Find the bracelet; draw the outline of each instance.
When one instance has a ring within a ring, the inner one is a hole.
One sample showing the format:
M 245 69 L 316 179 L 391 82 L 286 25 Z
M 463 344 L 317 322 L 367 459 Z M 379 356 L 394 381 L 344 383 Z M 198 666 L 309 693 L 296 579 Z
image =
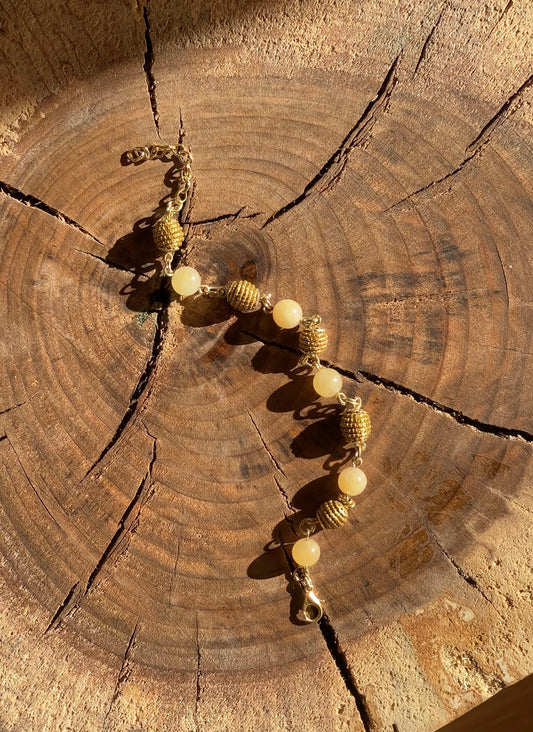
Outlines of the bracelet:
M 298 329 L 299 366 L 307 366 L 314 370 L 313 387 L 317 395 L 326 398 L 333 398 L 344 407 L 340 420 L 340 431 L 345 442 L 353 446 L 352 464 L 339 472 L 338 479 L 338 493 L 335 498 L 326 500 L 319 506 L 314 517 L 304 518 L 299 524 L 297 534 L 301 537 L 292 543 L 291 559 L 287 556 L 294 582 L 300 593 L 300 608 L 305 622 L 318 622 L 324 615 L 323 603 L 316 594 L 309 570 L 320 558 L 320 546 L 312 536 L 321 530 L 329 530 L 342 526 L 348 521 L 350 509 L 356 507 L 353 498 L 365 490 L 368 480 L 361 468 L 363 451 L 371 431 L 370 416 L 361 408 L 362 404 L 360 397 L 351 398 L 341 391 L 342 377 L 335 369 L 323 366 L 320 357 L 327 347 L 328 337 L 320 315 L 304 316 L 300 304 L 291 299 L 282 299 L 273 305 L 270 294 L 261 293 L 255 284 L 244 279 L 217 286 L 202 284 L 200 274 L 190 266 L 173 267 L 175 255 L 184 244 L 185 236 L 178 217 L 190 193 L 192 154 L 180 141 L 177 145 L 154 145 L 135 148 L 124 155 L 131 164 L 157 159 L 173 163 L 172 191 L 164 211 L 157 219 L 152 227 L 154 243 L 163 256 L 163 274 L 170 279 L 171 288 L 179 297 L 206 296 L 226 299 L 232 308 L 241 313 L 249 313 L 260 310 L 272 315 L 274 322 L 282 329 Z

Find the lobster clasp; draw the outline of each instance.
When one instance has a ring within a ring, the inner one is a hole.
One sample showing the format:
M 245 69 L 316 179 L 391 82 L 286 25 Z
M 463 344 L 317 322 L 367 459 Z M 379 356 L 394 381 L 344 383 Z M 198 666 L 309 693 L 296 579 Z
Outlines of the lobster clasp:
M 306 622 L 317 622 L 323 617 L 323 612 L 322 603 L 313 590 L 308 590 L 304 595 L 302 606 L 302 612 Z
M 309 574 L 308 568 L 304 567 L 297 567 L 293 573 L 293 578 L 298 584 L 302 592 L 302 596 L 301 609 L 303 617 L 306 622 L 317 622 L 323 617 L 323 609 L 321 601 L 315 593 L 313 584 Z

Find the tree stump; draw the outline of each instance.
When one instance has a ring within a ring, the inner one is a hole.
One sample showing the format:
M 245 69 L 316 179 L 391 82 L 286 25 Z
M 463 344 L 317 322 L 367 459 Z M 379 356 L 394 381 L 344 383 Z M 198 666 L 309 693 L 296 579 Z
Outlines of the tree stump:
M 294 2 L 45 2 L 2 0 L 2 258 L 1 500 L 0 531 L 2 602 L 0 725 L 9 730 L 434 730 L 531 671 L 531 496 L 530 492 L 531 382 L 530 233 L 533 227 L 533 155 L 531 132 L 531 6 L 526 2 Z M 346 393 L 360 395 L 375 425 L 364 459 L 370 482 L 346 527 L 320 534 L 322 558 L 312 576 L 328 613 L 320 624 L 301 625 L 292 611 L 286 547 L 297 519 L 312 514 L 333 488 L 343 459 L 336 406 L 312 396 L 308 377 L 295 372 L 294 334 L 276 331 L 267 315 L 237 315 L 222 302 L 204 298 L 167 302 L 149 226 L 159 201 L 168 193 L 168 164 L 125 165 L 123 153 L 134 146 L 182 138 L 192 148 L 194 186 L 184 222 L 187 235 L 184 258 L 210 284 L 229 282 L 245 268 L 273 298 L 294 297 L 308 314 L 320 313 L 331 338 L 324 358 L 343 374 Z

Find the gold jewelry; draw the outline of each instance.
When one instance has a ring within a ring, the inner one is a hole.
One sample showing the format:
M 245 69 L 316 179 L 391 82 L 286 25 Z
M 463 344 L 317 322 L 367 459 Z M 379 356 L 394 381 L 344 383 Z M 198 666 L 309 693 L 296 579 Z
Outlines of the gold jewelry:
M 348 521 L 350 509 L 355 507 L 354 497 L 363 492 L 367 484 L 366 474 L 361 470 L 362 454 L 371 431 L 370 416 L 361 408 L 362 404 L 360 397 L 350 398 L 341 391 L 342 377 L 335 369 L 323 366 L 319 358 L 327 347 L 328 337 L 319 314 L 304 318 L 301 306 L 295 300 L 283 299 L 272 305 L 270 294 L 261 293 L 255 284 L 243 279 L 220 286 L 202 285 L 200 274 L 192 267 L 180 266 L 173 270 L 173 257 L 184 242 L 184 232 L 177 218 L 187 199 L 191 186 L 191 152 L 181 142 L 172 146 L 155 145 L 136 148 L 126 153 L 127 161 L 134 163 L 156 159 L 172 161 L 176 169 L 173 192 L 164 211 L 153 225 L 154 242 L 163 255 L 163 274 L 169 277 L 173 290 L 182 298 L 199 295 L 224 298 L 237 312 L 246 313 L 261 310 L 272 315 L 274 322 L 282 329 L 298 329 L 298 348 L 301 354 L 298 363 L 314 369 L 313 387 L 318 396 L 333 398 L 344 407 L 340 422 L 341 433 L 345 442 L 353 445 L 354 455 L 351 466 L 345 468 L 338 474 L 338 496 L 323 502 L 316 511 L 315 517 L 305 518 L 299 524 L 300 538 L 292 544 L 292 576 L 301 594 L 300 606 L 304 620 L 308 622 L 318 622 L 323 616 L 323 604 L 315 593 L 309 570 L 320 558 L 320 545 L 311 536 L 319 531 L 338 528 Z

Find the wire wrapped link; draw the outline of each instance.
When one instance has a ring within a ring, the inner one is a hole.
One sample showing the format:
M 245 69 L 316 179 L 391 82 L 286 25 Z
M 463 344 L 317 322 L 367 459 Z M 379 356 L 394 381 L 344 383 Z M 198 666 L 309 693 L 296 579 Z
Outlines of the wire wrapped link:
M 274 307 L 271 302 L 272 295 L 270 293 L 266 294 L 261 294 L 259 300 L 260 305 L 265 313 L 270 313 L 273 311 Z
M 225 299 L 227 295 L 227 287 L 223 286 L 217 286 L 201 285 L 198 292 L 202 295 L 210 297 L 216 297 Z
M 360 397 L 351 398 L 346 396 L 343 392 L 339 392 L 336 396 L 337 401 L 343 406 L 353 410 L 359 410 L 362 405 L 362 401 Z
M 317 355 L 311 355 L 307 354 L 301 356 L 298 360 L 298 365 L 308 365 L 318 370 L 323 367 Z
M 164 256 L 164 263 L 163 272 L 165 276 L 171 277 L 174 273 L 172 268 L 173 252 L 167 252 Z
M 308 567 L 298 567 L 294 570 L 293 575 L 294 578 L 305 592 L 313 589 L 313 584 L 310 575 Z
M 320 527 L 319 521 L 314 518 L 304 518 L 300 523 L 298 527 L 298 531 L 302 537 L 308 537 L 312 534 L 316 532 Z

